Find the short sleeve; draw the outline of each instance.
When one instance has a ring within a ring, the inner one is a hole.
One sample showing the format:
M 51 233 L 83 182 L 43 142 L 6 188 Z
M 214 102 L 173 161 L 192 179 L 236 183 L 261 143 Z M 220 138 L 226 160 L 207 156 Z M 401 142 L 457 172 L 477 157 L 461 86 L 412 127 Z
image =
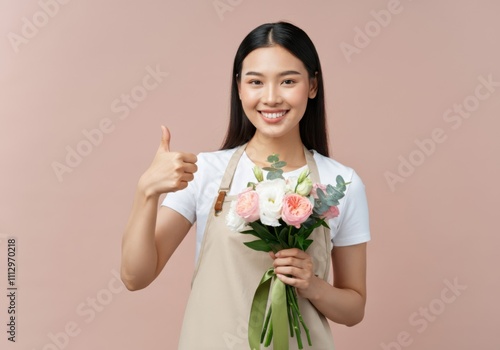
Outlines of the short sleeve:
M 192 224 L 194 224 L 196 220 L 196 188 L 197 186 L 196 175 L 193 181 L 189 182 L 188 186 L 184 189 L 176 192 L 168 193 L 164 199 L 161 206 L 165 206 L 170 208 L 176 211 L 182 215 Z
M 337 228 L 332 239 L 333 246 L 346 246 L 358 244 L 366 242 L 371 239 L 370 233 L 368 205 L 365 190 L 365 186 L 360 178 L 354 170 L 352 173 L 351 182 L 348 186 L 344 199 L 345 201 L 343 206 L 339 207 L 340 213 L 337 224 Z M 332 219 L 330 225 L 334 224 Z

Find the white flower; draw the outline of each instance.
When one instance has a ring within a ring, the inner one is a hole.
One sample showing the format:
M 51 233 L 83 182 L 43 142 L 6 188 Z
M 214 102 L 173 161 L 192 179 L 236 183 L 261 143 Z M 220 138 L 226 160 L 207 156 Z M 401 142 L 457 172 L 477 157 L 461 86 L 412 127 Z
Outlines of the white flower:
M 226 216 L 226 223 L 229 228 L 233 231 L 241 232 L 242 231 L 246 228 L 246 224 L 245 220 L 236 213 L 236 209 L 237 201 L 235 200 L 230 203 L 231 204 L 230 208 Z
M 286 184 L 284 179 L 274 179 L 272 180 L 268 180 L 258 183 L 256 187 L 256 191 L 259 196 L 260 219 L 262 224 L 272 226 L 280 226 L 279 220 L 281 216 L 281 211 L 286 190 Z

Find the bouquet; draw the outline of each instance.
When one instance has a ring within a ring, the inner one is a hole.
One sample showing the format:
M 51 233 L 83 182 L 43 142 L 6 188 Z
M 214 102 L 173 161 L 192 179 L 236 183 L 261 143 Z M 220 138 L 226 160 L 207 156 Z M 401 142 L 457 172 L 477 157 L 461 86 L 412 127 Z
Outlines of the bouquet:
M 338 205 L 348 185 L 340 175 L 336 177 L 336 186 L 313 183 L 309 177 L 310 173 L 308 167 L 296 178 L 284 179 L 282 167 L 286 166 L 286 161 L 280 161 L 278 155 L 274 154 L 268 157 L 269 167 L 260 168 L 256 166 L 252 169 L 257 182 L 250 182 L 232 203 L 226 219 L 227 226 L 233 231 L 256 236 L 257 240 L 243 243 L 250 248 L 259 251 L 275 253 L 282 249 L 297 248 L 305 251 L 313 242 L 309 237 L 315 228 L 322 226 L 329 227 L 326 221 L 339 215 Z M 275 276 L 274 269 L 270 268 L 264 274 L 254 296 L 250 314 L 248 336 L 251 349 L 259 349 L 262 342 L 267 348 L 273 340 L 274 349 L 288 349 L 289 336 L 296 338 L 299 349 L 303 349 L 301 325 L 305 333 L 309 346 L 312 346 L 309 331 L 300 313 L 297 293 L 294 287 L 285 284 Z M 268 172 L 264 181 L 262 169 Z M 269 293 L 271 293 L 270 304 L 268 308 Z

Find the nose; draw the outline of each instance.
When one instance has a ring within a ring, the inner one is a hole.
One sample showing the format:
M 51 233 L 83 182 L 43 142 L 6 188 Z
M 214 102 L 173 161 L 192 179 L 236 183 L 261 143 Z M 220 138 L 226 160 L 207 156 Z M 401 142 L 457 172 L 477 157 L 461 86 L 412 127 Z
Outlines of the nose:
M 270 105 L 276 105 L 281 103 L 282 99 L 280 93 L 279 88 L 273 84 L 267 84 L 264 89 L 262 98 L 262 102 L 265 104 Z

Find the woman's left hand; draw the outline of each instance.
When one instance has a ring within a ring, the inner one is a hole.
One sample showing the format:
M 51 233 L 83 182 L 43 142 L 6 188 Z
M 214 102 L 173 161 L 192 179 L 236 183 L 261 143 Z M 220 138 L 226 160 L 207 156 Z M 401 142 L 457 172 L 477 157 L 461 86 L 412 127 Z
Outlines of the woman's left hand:
M 296 248 L 286 249 L 280 251 L 275 254 L 271 251 L 270 254 L 274 261 L 273 265 L 277 276 L 283 283 L 296 287 L 298 294 L 302 297 L 307 298 L 311 298 L 314 296 L 313 291 L 315 290 L 314 286 L 317 281 L 318 277 L 314 275 L 313 263 L 312 259 L 308 253 Z

